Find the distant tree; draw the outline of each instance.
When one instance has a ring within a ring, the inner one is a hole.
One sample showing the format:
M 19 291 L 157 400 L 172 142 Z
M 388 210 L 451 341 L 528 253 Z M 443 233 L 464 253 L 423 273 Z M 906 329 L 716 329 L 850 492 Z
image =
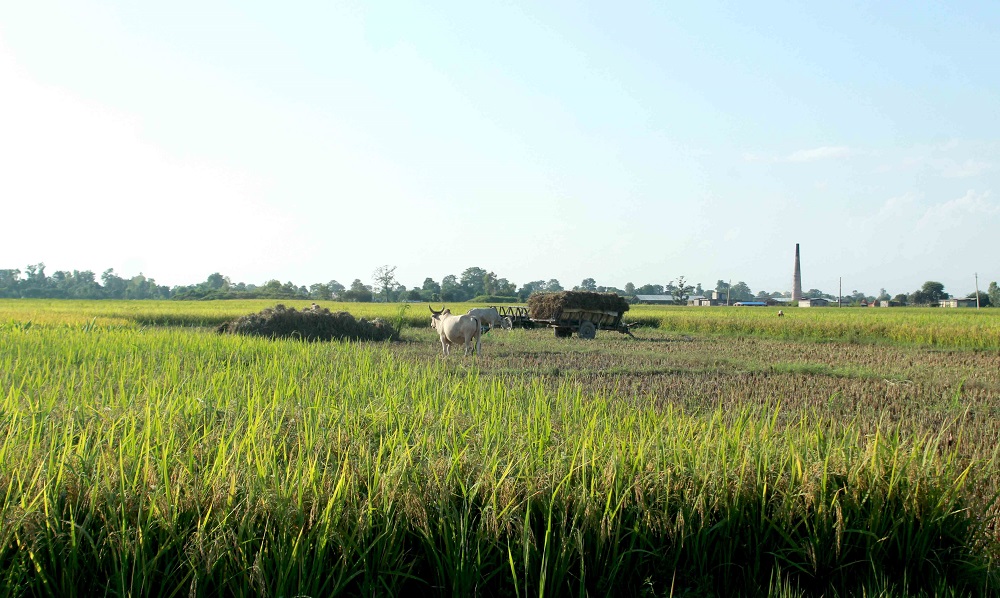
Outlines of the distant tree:
M 229 284 L 228 278 L 217 272 L 209 275 L 204 284 L 208 290 L 221 290 L 226 288 Z
M 420 294 L 421 300 L 429 302 L 435 301 L 439 301 L 441 297 L 441 285 L 428 276 L 424 281 L 420 289 Z
M 725 281 L 720 279 L 717 282 L 715 289 L 720 295 L 725 296 L 730 290 L 730 284 Z
M 336 298 L 337 297 L 346 290 L 346 287 L 342 284 L 335 280 L 330 280 L 327 284 L 331 292 L 332 297 Z
M 987 293 L 990 300 L 990 305 L 994 307 L 1000 307 L 1000 287 L 995 280 L 994 282 L 991 282 L 988 288 Z
M 463 300 L 479 295 L 487 294 L 487 287 L 492 273 L 485 270 L 479 267 L 470 267 L 463 271 L 460 277 L 459 282 L 463 292 Z M 496 275 L 492 275 L 494 280 Z
M 500 296 L 512 297 L 517 295 L 517 285 L 509 281 L 505 278 L 501 278 L 496 281 L 494 292 L 494 294 Z
M 679 276 L 676 282 L 672 280 L 666 285 L 665 290 L 672 295 L 674 304 L 681 305 L 685 305 L 694 287 L 687 283 L 684 276 Z
M 635 285 L 631 282 L 627 282 L 624 289 L 625 294 L 630 296 L 636 294 L 636 289 Z
M 11 298 L 15 298 L 20 296 L 19 291 L 20 277 L 21 271 L 18 269 L 2 269 L 0 272 L 0 297 Z
M 415 287 L 408 291 L 405 296 L 408 301 L 424 301 L 423 292 L 420 288 Z
M 342 297 L 345 301 L 362 302 L 371 302 L 374 296 L 371 287 L 366 285 L 359 279 L 355 279 L 352 283 L 350 289 L 342 293 Z
M 703 288 L 701 283 L 699 281 L 696 286 L 694 293 L 699 296 L 704 296 L 705 292 Z
M 455 275 L 448 275 L 443 278 L 441 283 L 440 300 L 447 302 L 456 302 L 465 300 L 466 296 Z
M 125 294 L 125 289 L 127 285 L 126 281 L 122 278 L 115 274 L 113 269 L 108 269 L 102 273 L 101 279 L 103 284 L 103 293 L 107 298 L 116 299 L 123 299 Z
M 557 279 L 551 279 L 546 283 L 545 290 L 549 292 L 558 292 L 564 290 Z
M 646 284 L 634 290 L 636 295 L 661 295 L 665 294 L 665 290 L 663 285 L 651 284 Z
M 730 301 L 745 301 L 753 299 L 753 294 L 749 286 L 744 281 L 739 281 L 737 284 L 733 285 L 730 291 Z
M 574 288 L 574 290 L 597 292 L 597 287 L 596 280 L 592 278 L 584 278 L 580 285 Z
M 879 301 L 887 301 L 891 300 L 891 297 L 885 288 L 881 288 L 879 294 L 876 299 Z
M 909 302 L 916 305 L 928 305 L 937 303 L 943 299 L 948 298 L 948 294 L 944 292 L 944 284 L 934 281 L 928 281 L 923 284 L 921 288 L 910 295 Z
M 517 291 L 517 295 L 520 301 L 526 301 L 529 296 L 533 293 L 543 291 L 545 290 L 546 283 L 542 280 L 537 280 L 526 283 Z
M 891 301 L 901 306 L 904 306 L 908 304 L 908 296 L 901 293 L 892 298 Z
M 319 283 L 315 283 L 309 286 L 309 292 L 310 298 L 318 301 L 321 300 L 332 300 L 332 292 L 330 288 L 327 284 Z
M 384 295 L 385 302 L 390 302 L 392 299 L 392 292 L 398 283 L 395 277 L 396 266 L 383 265 L 377 268 L 374 272 L 372 276 L 374 280 L 374 292 Z

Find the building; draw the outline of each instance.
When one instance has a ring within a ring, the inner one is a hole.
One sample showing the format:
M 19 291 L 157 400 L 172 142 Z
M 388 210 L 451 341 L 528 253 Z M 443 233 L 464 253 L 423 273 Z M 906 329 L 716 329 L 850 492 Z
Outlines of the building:
M 827 299 L 821 298 L 804 298 L 799 300 L 798 305 L 800 307 L 825 307 L 830 305 L 831 301 Z
M 977 303 L 976 298 L 951 298 L 947 299 L 944 299 L 939 302 L 940 307 L 951 307 L 955 308 L 960 307 L 977 307 Z
M 644 304 L 663 304 L 674 305 L 674 297 L 671 295 L 636 295 L 635 298 L 637 303 Z

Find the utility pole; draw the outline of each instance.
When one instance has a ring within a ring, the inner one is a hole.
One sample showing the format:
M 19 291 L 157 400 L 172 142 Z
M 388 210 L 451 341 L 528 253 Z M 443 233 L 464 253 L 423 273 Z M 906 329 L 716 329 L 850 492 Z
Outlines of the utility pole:
M 978 278 L 978 273 L 975 273 L 975 277 L 976 299 L 976 304 L 977 310 L 980 309 L 980 299 L 979 295 Z

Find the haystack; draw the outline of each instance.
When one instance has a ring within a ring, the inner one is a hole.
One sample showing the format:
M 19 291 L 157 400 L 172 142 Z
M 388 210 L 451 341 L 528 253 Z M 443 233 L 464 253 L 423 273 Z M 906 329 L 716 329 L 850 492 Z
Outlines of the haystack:
M 370 320 L 363 319 L 357 320 L 348 311 L 332 312 L 315 304 L 301 311 L 279 304 L 272 308 L 267 308 L 258 313 L 246 315 L 218 326 L 215 332 L 278 338 L 296 338 L 312 341 L 347 340 L 366 340 L 371 341 L 398 340 L 398 333 L 391 324 L 381 319 Z
M 623 313 L 629 310 L 629 302 L 615 293 L 601 293 L 586 291 L 564 291 L 552 293 L 535 293 L 529 297 L 527 303 L 530 317 L 534 319 L 558 319 L 564 309 L 582 309 L 600 311 L 610 311 Z

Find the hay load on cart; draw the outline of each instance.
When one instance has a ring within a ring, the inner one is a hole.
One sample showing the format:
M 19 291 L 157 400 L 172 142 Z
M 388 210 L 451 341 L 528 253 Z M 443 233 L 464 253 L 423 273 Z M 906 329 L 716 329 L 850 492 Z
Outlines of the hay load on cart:
M 575 331 L 581 339 L 593 339 L 596 335 L 597 330 L 612 330 L 631 335 L 631 325 L 622 323 L 622 317 L 629 309 L 629 304 L 625 299 L 613 293 L 601 293 L 585 291 L 565 291 L 553 293 L 537 293 L 530 296 L 527 302 L 527 320 L 533 325 L 544 325 L 554 328 L 556 337 L 570 337 Z

